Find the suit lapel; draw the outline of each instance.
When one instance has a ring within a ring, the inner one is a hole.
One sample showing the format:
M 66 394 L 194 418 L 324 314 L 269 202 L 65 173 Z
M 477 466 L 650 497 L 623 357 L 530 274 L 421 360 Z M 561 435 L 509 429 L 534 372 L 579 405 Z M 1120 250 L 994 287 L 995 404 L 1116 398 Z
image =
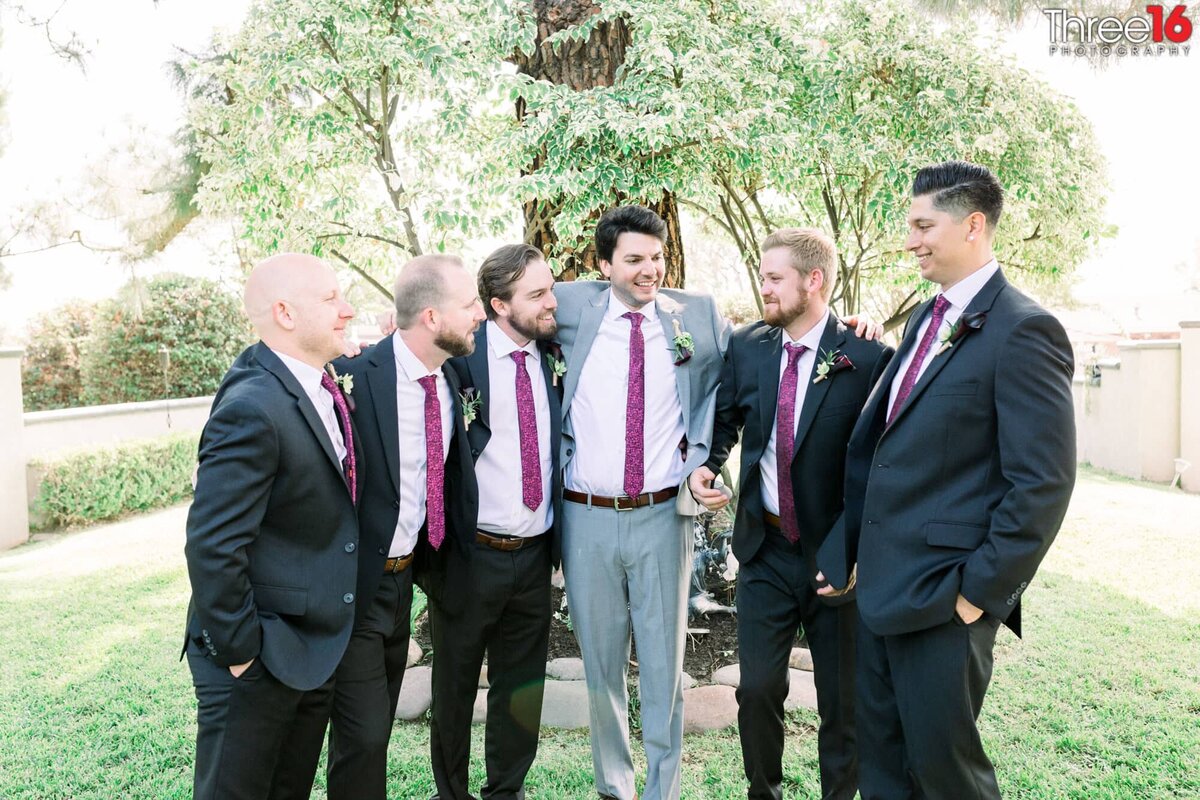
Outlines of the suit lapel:
M 337 457 L 330 435 L 309 397 L 291 371 L 267 346 L 260 344 L 256 355 L 260 364 L 275 376 L 295 399 L 299 410 L 322 449 L 345 483 L 345 476 L 342 464 Z
M 366 376 L 375 415 L 375 421 L 381 438 L 391 485 L 400 487 L 399 448 L 399 439 L 397 409 L 397 374 L 394 345 L 394 336 L 399 334 L 393 334 L 380 342 L 376 347 L 372 348 L 368 357 L 369 365 Z
M 815 374 L 815 366 L 814 374 L 801 378 L 810 381 L 806 391 L 798 422 L 792 458 L 797 454 L 819 408 L 827 394 L 835 376 L 830 372 L 824 380 L 811 384 Z M 846 329 L 831 312 L 822 335 L 815 358 L 814 365 L 818 363 L 829 354 L 837 350 L 846 342 Z
M 881 415 L 886 419 L 886 405 L 890 397 L 890 388 L 905 356 L 915 345 L 915 340 L 920 321 L 933 302 L 933 297 L 918 306 L 910 316 L 903 339 L 884 371 L 869 394 L 851 435 L 850 446 L 855 446 L 871 437 L 877 437 L 875 424 Z M 873 442 L 870 447 L 875 448 Z
M 675 360 L 673 341 L 676 335 L 675 330 L 677 324 L 680 331 L 686 331 L 683 319 L 683 305 L 660 292 L 655 301 L 660 323 L 663 329 L 672 360 Z M 686 364 L 675 366 L 674 373 L 679 401 L 683 414 L 685 431 L 689 426 L 690 408 L 691 373 Z
M 541 371 L 546 389 L 550 413 L 551 429 L 551 450 L 556 471 L 559 455 L 558 448 L 554 445 L 561 439 L 562 415 L 562 403 L 560 394 L 563 390 L 563 385 L 555 386 L 553 382 L 552 373 L 547 360 L 547 355 L 550 351 L 547 342 L 539 342 L 537 351 L 541 362 Z
M 475 336 L 475 350 L 465 359 L 469 378 L 468 385 L 476 389 L 479 394 L 480 406 L 477 417 L 466 431 L 474 451 L 481 452 L 490 438 L 490 405 L 491 401 L 490 384 L 490 351 L 487 336 L 487 326 L 485 322 Z
M 914 386 L 905 403 L 898 411 L 889 428 L 900 422 L 900 420 L 915 403 L 937 376 L 970 339 L 968 336 L 946 352 L 935 356 Z M 964 310 L 963 314 L 989 310 L 999 292 L 1006 284 L 1006 280 L 999 269 L 979 291 Z M 932 348 L 936 354 L 940 346 L 935 339 Z M 920 328 L 919 324 L 913 328 Z
M 563 414 L 567 413 L 576 390 L 585 359 L 597 334 L 609 301 L 611 288 L 599 293 L 581 312 L 576 337 L 569 355 L 564 383 Z
M 781 329 L 771 326 L 766 328 L 758 342 L 759 357 L 757 385 L 762 439 L 764 445 L 769 441 L 777 412 L 778 396 L 778 389 L 780 381 L 781 339 Z

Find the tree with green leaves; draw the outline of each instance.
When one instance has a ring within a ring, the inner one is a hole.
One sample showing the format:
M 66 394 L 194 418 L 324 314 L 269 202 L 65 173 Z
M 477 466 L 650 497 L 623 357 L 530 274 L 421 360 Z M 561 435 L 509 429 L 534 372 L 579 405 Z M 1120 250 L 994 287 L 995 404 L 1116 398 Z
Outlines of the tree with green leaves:
M 494 0 L 488 3 L 322 0 L 259 0 L 218 66 L 205 74 L 225 87 L 223 100 L 194 104 L 192 116 L 210 172 L 201 183 L 201 205 L 236 218 L 256 251 L 288 245 L 331 256 L 382 290 L 398 259 L 501 231 L 520 205 L 525 239 L 539 246 L 567 277 L 591 272 L 590 229 L 600 211 L 633 200 L 655 206 L 668 221 L 676 247 L 667 283 L 684 281 L 679 211 L 696 214 L 735 243 L 754 286 L 759 241 L 770 229 L 787 224 L 814 224 L 834 234 L 842 255 L 838 311 L 868 311 L 897 325 L 923 289 L 901 253 L 908 183 L 916 167 L 952 156 L 990 164 L 1009 188 L 1009 214 L 998 247 L 1021 283 L 1043 286 L 1068 274 L 1103 233 L 1103 166 L 1088 124 L 1066 99 L 976 43 L 973 29 L 938 31 L 897 0 L 812 2 L 795 9 L 753 0 L 686 0 L 666 6 L 646 0 Z

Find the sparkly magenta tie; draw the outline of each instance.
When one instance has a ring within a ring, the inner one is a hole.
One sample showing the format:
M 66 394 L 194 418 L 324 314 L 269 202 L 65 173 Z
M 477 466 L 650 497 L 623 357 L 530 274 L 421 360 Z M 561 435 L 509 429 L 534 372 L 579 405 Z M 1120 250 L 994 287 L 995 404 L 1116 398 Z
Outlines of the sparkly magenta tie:
M 425 413 L 427 513 L 428 538 L 431 546 L 436 550 L 440 547 L 445 535 L 444 502 L 444 459 L 440 405 L 436 384 L 436 376 L 427 375 L 418 379 L 425 392 L 424 409 Z
M 891 424 L 897 413 L 909 396 L 919 377 L 921 369 L 930 348 L 937 335 L 946 311 L 950 304 L 940 293 L 935 299 L 930 323 L 923 336 L 905 375 L 889 413 L 886 424 Z
M 631 323 L 626 419 L 626 443 L 623 487 L 626 495 L 636 497 L 642 493 L 644 482 L 644 398 L 645 378 L 644 373 L 645 351 L 644 337 L 640 329 L 644 316 L 636 312 L 627 312 L 621 316 Z
M 519 428 L 523 502 L 531 510 L 535 510 L 541 505 L 543 496 L 536 413 L 531 382 L 527 369 L 525 357 L 529 354 L 523 350 L 516 350 L 510 354 L 516 365 L 516 393 L 518 424 Z
M 343 461 L 343 469 L 353 502 L 357 501 L 356 470 L 356 463 L 349 409 L 345 399 L 333 378 L 328 373 L 322 372 L 321 387 L 331 394 L 343 436 L 344 443 L 347 454 Z
M 795 437 L 794 419 L 798 379 L 798 359 L 809 348 L 789 342 L 785 347 L 789 359 L 779 386 L 776 423 L 776 465 L 778 496 L 782 531 L 789 542 L 795 543 L 800 538 L 790 471 L 790 466 L 794 455 Z

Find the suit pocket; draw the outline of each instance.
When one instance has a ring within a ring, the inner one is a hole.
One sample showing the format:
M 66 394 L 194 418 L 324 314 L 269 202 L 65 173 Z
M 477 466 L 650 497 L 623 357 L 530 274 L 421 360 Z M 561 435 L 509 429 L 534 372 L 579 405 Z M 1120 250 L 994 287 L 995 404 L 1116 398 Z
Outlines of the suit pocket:
M 925 531 L 927 544 L 932 546 L 956 548 L 971 550 L 978 548 L 988 533 L 988 526 L 963 523 L 939 522 L 931 522 L 926 525 Z
M 858 414 L 861 409 L 861 404 L 856 402 L 850 402 L 848 403 L 842 403 L 820 408 L 817 413 L 814 419 L 822 419 L 849 414 Z
M 261 611 L 273 612 L 280 615 L 301 616 L 306 612 L 307 604 L 307 590 L 298 588 L 280 587 L 258 584 L 252 584 L 256 606 Z
M 978 387 L 978 381 L 967 381 L 947 383 L 939 383 L 935 381 L 930 387 L 928 391 L 931 396 L 949 395 L 950 396 L 973 396 L 977 393 Z

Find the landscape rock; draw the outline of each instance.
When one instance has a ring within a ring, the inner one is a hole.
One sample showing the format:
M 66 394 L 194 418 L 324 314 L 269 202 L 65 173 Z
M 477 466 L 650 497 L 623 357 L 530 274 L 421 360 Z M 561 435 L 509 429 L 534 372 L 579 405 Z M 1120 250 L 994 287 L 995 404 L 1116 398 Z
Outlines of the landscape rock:
M 811 652 L 806 648 L 797 647 L 792 650 L 789 659 L 789 667 L 796 670 L 813 671 L 813 662 Z
M 712 675 L 712 679 L 715 684 L 719 684 L 736 688 L 740 683 L 740 665 L 734 664 L 716 669 Z
M 724 729 L 736 724 L 738 708 L 733 687 L 724 685 L 710 685 L 684 690 L 684 733 Z
M 395 715 L 397 719 L 411 721 L 419 719 L 429 710 L 432 701 L 431 680 L 431 668 L 427 666 L 408 668 L 404 675 Z
M 812 672 L 793 669 L 789 669 L 789 690 L 784 705 L 785 711 L 800 708 L 805 708 L 813 710 L 817 710 L 817 696 Z
M 547 677 L 561 681 L 581 681 L 585 679 L 583 662 L 581 658 L 556 658 L 547 663 L 546 670 Z

